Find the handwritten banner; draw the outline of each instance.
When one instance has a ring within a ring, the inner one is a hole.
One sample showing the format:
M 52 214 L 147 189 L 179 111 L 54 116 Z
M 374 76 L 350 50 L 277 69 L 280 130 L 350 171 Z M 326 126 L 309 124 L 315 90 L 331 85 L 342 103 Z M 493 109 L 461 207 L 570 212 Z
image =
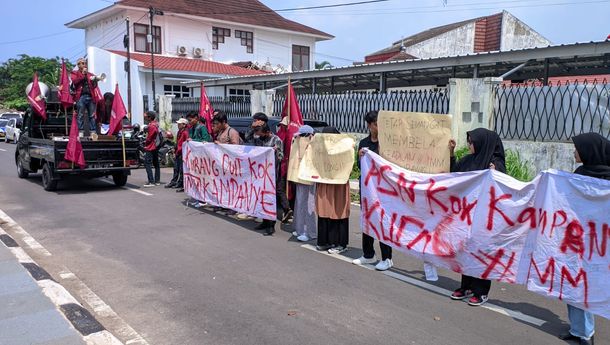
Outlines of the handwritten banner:
M 442 173 L 449 172 L 450 164 L 449 152 L 447 146 L 451 136 L 451 115 L 445 115 L 409 112 L 380 111 L 378 121 L 379 131 L 380 155 L 404 168 L 414 171 L 430 173 Z
M 293 139 L 291 147 L 290 156 L 288 166 L 287 180 L 292 182 L 309 185 L 314 183 L 307 181 L 299 179 L 299 170 L 300 164 L 304 157 L 307 149 L 310 145 L 311 141 L 314 137 L 304 137 L 298 136 Z
M 235 145 L 222 145 L 190 141 L 183 144 L 183 152 L 184 184 L 185 192 L 194 199 L 220 207 L 231 209 L 255 217 L 272 220 L 276 219 L 276 211 L 275 160 L 273 148 Z
M 355 143 L 354 139 L 348 135 L 344 134 L 328 134 L 324 133 L 315 135 L 305 153 L 305 155 L 300 164 L 298 178 L 305 181 L 328 184 L 345 184 L 349 179 L 355 159 L 355 153 L 354 149 Z
M 361 161 L 362 173 L 362 213 L 361 220 L 363 232 L 397 249 L 438 266 L 471 276 L 517 284 L 524 284 L 530 290 L 610 318 L 610 252 L 607 247 L 610 237 L 608 210 L 610 203 L 610 181 L 551 170 L 542 173 L 529 183 L 521 182 L 494 170 L 432 175 L 408 171 L 371 152 L 367 152 Z

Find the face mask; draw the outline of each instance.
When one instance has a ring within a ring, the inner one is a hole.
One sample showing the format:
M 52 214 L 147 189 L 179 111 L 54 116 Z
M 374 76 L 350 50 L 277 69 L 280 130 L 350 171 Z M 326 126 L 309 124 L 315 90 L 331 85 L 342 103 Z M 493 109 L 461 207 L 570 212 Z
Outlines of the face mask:
M 260 139 L 260 135 L 256 135 L 256 133 L 253 137 L 255 138 L 253 139 Z

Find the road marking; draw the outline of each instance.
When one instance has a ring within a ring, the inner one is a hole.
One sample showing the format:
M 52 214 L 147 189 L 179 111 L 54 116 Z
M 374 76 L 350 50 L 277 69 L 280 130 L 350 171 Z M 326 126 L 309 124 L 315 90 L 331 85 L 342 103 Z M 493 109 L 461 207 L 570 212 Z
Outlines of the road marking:
M 25 242 L 29 248 L 41 255 L 46 256 L 51 256 L 50 252 L 49 252 L 39 243 L 33 238 L 20 226 L 15 222 L 7 215 L 2 211 L 0 209 L 0 220 L 5 228 L 8 228 L 20 235 L 21 240 Z
M 3 149 L 0 148 L 0 151 L 7 152 L 7 150 Z
M 121 187 L 119 188 L 129 190 L 133 192 L 134 192 L 147 196 L 153 196 L 153 194 L 142 191 L 141 190 L 129 187 Z M 101 181 L 108 184 L 115 185 L 114 182 L 109 181 L 105 179 L 100 179 L 100 181 Z
M 424 289 L 444 296 L 450 296 L 452 292 L 443 288 L 396 272 L 388 270 L 381 273 L 387 276 Z M 541 327 L 546 321 L 523 313 L 521 312 L 509 309 L 491 303 L 487 303 L 481 306 L 481 307 L 498 313 L 507 316 Z M 318 251 L 312 244 L 305 244 L 300 247 L 329 256 L 342 261 L 352 263 L 353 259 L 339 254 L 330 254 L 326 251 Z M 375 270 L 372 265 L 354 265 L 370 270 Z

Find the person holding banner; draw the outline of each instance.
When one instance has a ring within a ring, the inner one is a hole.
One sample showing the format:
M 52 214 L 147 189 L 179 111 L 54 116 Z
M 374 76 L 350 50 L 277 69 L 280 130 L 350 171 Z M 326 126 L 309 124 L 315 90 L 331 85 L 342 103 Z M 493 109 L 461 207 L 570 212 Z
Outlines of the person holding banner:
M 280 164 L 284 156 L 283 149 L 283 144 L 279 137 L 272 133 L 267 123 L 263 125 L 255 128 L 254 137 L 255 138 L 254 142 L 255 146 L 266 147 L 270 147 L 274 149 L 275 155 L 275 166 L 276 188 L 278 188 Z M 264 219 L 262 223 L 255 227 L 256 230 L 265 230 L 265 236 L 271 236 L 275 231 L 275 227 L 276 221 Z M 283 206 L 278 194 L 276 197 L 279 206 L 283 208 Z
M 266 124 L 268 123 L 268 119 L 267 115 L 261 112 L 257 112 L 252 116 L 253 122 L 252 120 L 251 128 L 246 132 L 245 137 L 245 143 L 249 145 L 254 145 L 255 135 L 255 130 L 257 127 L 261 127 Z
M 378 111 L 370 111 L 365 116 L 365 121 L 369 130 L 369 136 L 361 140 L 358 147 L 358 167 L 360 170 L 360 159 L 364 154 L 366 149 L 379 154 L 378 128 L 377 123 L 378 115 Z M 360 258 L 353 260 L 353 263 L 357 265 L 377 263 L 374 247 L 374 238 L 364 233 L 362 235 L 362 242 L 363 254 Z M 381 261 L 379 261 L 375 267 L 377 270 L 384 271 L 389 269 L 393 266 L 392 255 L 392 248 L 380 241 Z M 360 178 L 360 185 L 362 185 L 362 175 Z
M 234 129 L 228 125 L 228 120 L 226 114 L 220 111 L 215 114 L 213 119 L 212 126 L 215 138 L 215 143 L 220 144 L 224 144 L 241 145 L 242 141 L 237 130 Z
M 311 182 L 306 185 L 304 180 L 303 183 L 295 182 L 296 187 L 293 226 L 294 230 L 293 235 L 296 236 L 298 241 L 306 242 L 317 238 L 317 221 L 315 211 L 315 206 L 316 184 Z M 293 140 L 291 147 L 294 151 L 291 155 L 291 160 L 295 159 L 300 162 L 314 135 L 314 131 L 312 127 L 308 125 L 302 125 Z M 292 155 L 299 156 L 294 158 Z
M 349 242 L 350 191 L 349 181 L 344 185 L 318 183 L 316 187 L 316 212 L 318 216 L 318 236 L 316 250 L 321 251 L 327 250 L 331 254 L 339 254 L 347 251 L 347 246 Z M 335 127 L 325 127 L 321 133 L 336 134 L 341 134 Z
M 494 169 L 506 174 L 505 154 L 502 142 L 498 134 L 490 130 L 483 128 L 478 128 L 467 133 L 467 141 L 469 150 L 469 154 L 457 161 L 455 157 L 455 152 L 456 142 L 452 138 L 449 143 L 450 155 L 450 172 L 463 172 L 490 169 Z M 461 286 L 452 293 L 451 298 L 455 300 L 461 300 L 469 298 L 468 304 L 472 306 L 479 306 L 486 303 L 491 285 L 491 281 L 465 275 L 462 275 Z
M 582 163 L 582 165 L 575 170 L 573 173 L 603 179 L 610 180 L 610 141 L 596 133 L 587 133 L 573 137 L 572 140 L 575 146 L 574 156 L 576 163 Z M 582 345 L 593 345 L 594 341 L 595 325 L 594 314 L 568 304 L 567 306 L 570 325 L 569 331 L 558 335 L 561 340 L 573 340 L 577 341 Z
M 212 139 L 205 125 L 200 123 L 198 113 L 194 111 L 190 111 L 192 112 L 187 113 L 186 117 L 188 122 L 187 131 L 188 129 L 188 141 L 192 140 L 198 142 L 211 142 Z

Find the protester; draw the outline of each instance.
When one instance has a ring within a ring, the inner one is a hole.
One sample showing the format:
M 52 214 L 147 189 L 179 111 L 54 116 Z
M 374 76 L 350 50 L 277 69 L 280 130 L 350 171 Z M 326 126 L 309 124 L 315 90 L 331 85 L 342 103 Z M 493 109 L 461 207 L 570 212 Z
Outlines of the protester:
M 242 141 L 238 131 L 229 126 L 227 117 L 225 113 L 218 111 L 215 115 L 213 119 L 212 126 L 215 137 L 215 143 L 220 144 L 231 144 L 238 145 L 242 144 Z
M 469 154 L 457 161 L 455 157 L 455 152 L 456 142 L 452 138 L 449 143 L 450 155 L 450 168 L 451 172 L 463 172 L 490 169 L 494 169 L 506 174 L 505 154 L 502 142 L 499 136 L 495 132 L 482 128 L 478 128 L 467 133 L 467 141 L 469 150 Z M 462 275 L 461 286 L 452 293 L 451 298 L 455 300 L 461 300 L 469 298 L 468 304 L 472 306 L 479 306 L 487 302 L 488 298 L 488 294 L 491 286 L 491 281 L 465 275 Z
M 254 134 L 255 130 L 257 127 L 261 127 L 266 124 L 268 123 L 268 119 L 267 115 L 261 112 L 257 112 L 259 113 L 255 113 L 252 117 L 253 121 L 252 120 L 251 128 L 246 132 L 245 137 L 245 143 L 249 145 L 253 145 L 254 141 Z
M 145 119 L 147 123 L 147 134 L 144 146 L 145 156 L 145 165 L 148 181 L 143 187 L 152 187 L 156 185 L 160 185 L 160 169 L 158 153 L 158 149 L 156 141 L 159 134 L 159 128 L 158 123 L 156 120 L 157 114 L 153 111 L 148 111 L 145 115 Z M 154 177 L 152 169 L 153 165 L 155 169 L 154 174 Z
M 97 110 L 96 110 L 98 125 L 98 134 L 106 134 L 108 130 L 108 126 L 110 122 L 112 110 L 112 106 L 114 98 L 114 94 L 110 92 L 105 92 L 103 100 L 97 103 Z
M 263 125 L 256 127 L 254 133 L 254 142 L 255 146 L 266 147 L 270 147 L 274 149 L 275 155 L 275 167 L 276 185 L 279 180 L 280 161 L 281 162 L 284 156 L 283 149 L 283 143 L 276 135 L 272 133 L 267 123 Z M 275 231 L 276 220 L 268 220 L 264 219 L 262 223 L 255 227 L 256 230 L 265 230 L 265 235 L 267 236 L 272 235 Z M 282 207 L 280 204 L 279 196 L 277 196 L 278 202 L 278 206 Z
M 365 121 L 369 130 L 369 136 L 361 140 L 358 147 L 358 167 L 360 170 L 360 159 L 364 154 L 366 149 L 379 154 L 378 127 L 377 125 L 378 111 L 370 111 L 365 116 Z M 362 244 L 363 254 L 360 258 L 353 260 L 353 263 L 358 265 L 367 264 L 372 264 L 378 261 L 377 260 L 374 248 L 374 238 L 364 233 L 362 235 Z M 393 266 L 392 255 L 392 248 L 380 241 L 381 261 L 379 261 L 375 267 L 377 270 L 384 271 L 389 269 Z M 362 177 L 360 177 L 360 185 L 362 190 Z
M 75 98 L 78 114 L 78 126 L 79 130 L 83 130 L 84 128 L 85 117 L 87 117 L 89 126 L 88 129 L 93 133 L 96 129 L 95 115 L 96 107 L 96 103 L 93 97 L 94 89 L 97 85 L 97 82 L 94 75 L 88 72 L 87 64 L 87 60 L 81 57 L 77 62 L 78 71 L 71 71 L 71 79 L 73 87 L 75 90 Z
M 603 179 L 610 180 L 610 141 L 596 133 L 587 133 L 576 136 L 572 138 L 575 148 L 574 155 L 577 163 L 583 164 L 575 170 L 573 173 Z M 594 314 L 574 306 L 568 304 L 567 306 L 570 325 L 570 330 L 559 335 L 559 338 L 563 340 L 573 340 L 577 341 L 582 345 L 594 345 L 595 321 Z
M 188 132 L 186 127 L 189 121 L 183 118 L 182 118 L 177 121 L 178 131 L 176 137 L 177 139 L 175 152 L 174 171 L 172 179 L 169 183 L 165 185 L 165 188 L 177 188 L 177 192 L 184 192 L 183 183 L 183 174 L 182 151 L 182 147 L 183 143 L 187 141 L 188 137 Z
M 313 183 L 307 184 L 295 183 L 296 187 L 293 226 L 295 230 L 293 234 L 299 241 L 306 242 L 317 238 L 317 223 L 315 211 L 316 195 L 316 185 Z M 311 126 L 305 125 L 299 128 L 298 136 L 302 138 L 298 143 L 303 146 L 297 153 L 304 154 L 306 148 L 309 144 L 314 134 L 314 130 Z M 294 157 L 299 162 L 303 157 Z M 292 145 L 296 145 L 294 139 Z
M 284 160 L 280 169 L 280 180 L 278 184 L 277 193 L 279 195 L 282 205 L 287 205 L 287 207 L 283 207 L 284 211 L 281 218 L 282 223 L 286 223 L 289 222 L 293 215 L 293 212 L 291 206 L 291 201 L 288 196 L 289 187 L 290 189 L 291 200 L 293 199 L 294 191 L 294 186 L 287 181 L 287 169 L 288 161 Z M 278 125 L 278 133 L 282 132 L 287 134 L 290 132 L 287 130 L 289 123 L 289 119 L 286 115 Z M 280 137 L 281 140 L 292 140 L 292 138 L 289 139 Z M 289 151 L 285 153 L 289 156 Z
M 329 254 L 338 254 L 346 251 L 349 240 L 350 191 L 349 186 L 349 181 L 346 184 L 340 185 L 318 183 L 316 187 L 316 212 L 318 216 L 318 228 L 317 245 L 316 249 L 320 251 L 328 250 Z M 341 133 L 335 127 L 325 127 L 321 133 L 337 134 Z
M 212 140 L 211 136 L 206 127 L 206 126 L 199 121 L 199 116 L 197 112 L 192 111 L 187 113 L 188 127 L 188 141 L 205 142 L 211 142 Z

